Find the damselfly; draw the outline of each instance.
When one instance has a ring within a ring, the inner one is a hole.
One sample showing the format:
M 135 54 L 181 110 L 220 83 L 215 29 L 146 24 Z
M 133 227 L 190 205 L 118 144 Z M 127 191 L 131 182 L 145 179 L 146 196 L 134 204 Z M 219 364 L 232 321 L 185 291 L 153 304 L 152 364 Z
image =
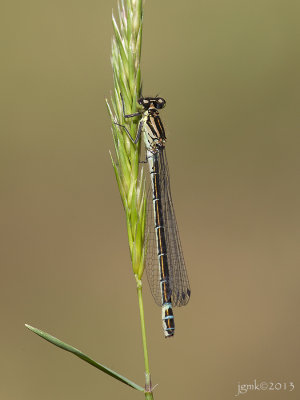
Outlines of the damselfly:
M 154 239 L 149 238 L 148 243 L 146 262 L 146 268 L 148 280 L 155 302 L 162 307 L 162 319 L 165 338 L 174 335 L 175 327 L 173 311 L 173 306 L 182 306 L 187 304 L 190 298 L 191 292 L 184 260 L 171 196 L 169 175 L 165 147 L 166 136 L 158 111 L 164 107 L 166 103 L 164 99 L 159 97 L 141 97 L 137 102 L 143 107 L 142 111 L 131 114 L 126 114 L 122 96 L 124 118 L 131 118 L 141 115 L 135 140 L 124 125 L 116 124 L 125 129 L 132 142 L 136 144 L 143 133 L 146 150 L 146 156 L 149 166 L 151 181 L 153 210 L 151 217 L 148 221 L 152 226 L 149 231 L 153 233 Z

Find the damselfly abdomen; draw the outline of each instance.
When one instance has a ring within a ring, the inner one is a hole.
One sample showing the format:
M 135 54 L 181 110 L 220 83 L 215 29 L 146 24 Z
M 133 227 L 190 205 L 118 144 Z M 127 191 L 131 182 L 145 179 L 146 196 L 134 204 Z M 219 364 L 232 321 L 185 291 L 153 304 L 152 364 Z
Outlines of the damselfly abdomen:
M 138 127 L 137 138 L 133 139 L 125 126 L 121 125 L 126 131 L 132 141 L 136 144 L 143 133 L 146 150 L 146 157 L 149 165 L 151 184 L 152 209 L 149 213 L 147 220 L 149 232 L 146 262 L 146 271 L 151 291 L 156 303 L 162 307 L 162 319 L 165 338 L 174 335 L 175 327 L 173 311 L 173 306 L 182 306 L 188 303 L 191 293 L 181 245 L 178 230 L 170 189 L 170 184 L 167 160 L 165 150 L 165 144 L 166 138 L 164 128 L 159 115 L 159 110 L 163 108 L 166 103 L 164 99 L 159 97 L 142 97 L 137 101 L 144 109 L 140 112 L 126 115 L 123 104 L 124 118 L 131 118 L 137 116 L 141 116 Z

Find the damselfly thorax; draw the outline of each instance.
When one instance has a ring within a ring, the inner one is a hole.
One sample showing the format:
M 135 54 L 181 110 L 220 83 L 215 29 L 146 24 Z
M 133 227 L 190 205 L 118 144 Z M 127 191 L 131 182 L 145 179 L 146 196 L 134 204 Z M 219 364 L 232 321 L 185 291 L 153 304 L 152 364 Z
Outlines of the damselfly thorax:
M 139 99 L 139 103 L 144 107 L 144 111 L 140 123 L 142 123 L 144 128 L 143 133 L 146 149 L 154 153 L 164 146 L 166 139 L 164 128 L 162 122 L 160 118 L 158 109 L 165 107 L 165 100 L 161 98 L 150 98 L 148 97 Z

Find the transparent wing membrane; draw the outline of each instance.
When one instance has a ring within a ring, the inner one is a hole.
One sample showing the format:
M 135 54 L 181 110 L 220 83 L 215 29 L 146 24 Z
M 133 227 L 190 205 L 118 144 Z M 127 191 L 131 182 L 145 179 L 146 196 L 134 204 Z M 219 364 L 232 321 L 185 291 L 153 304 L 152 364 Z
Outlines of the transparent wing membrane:
M 180 240 L 171 194 L 168 166 L 165 152 L 165 148 L 161 148 L 154 156 L 158 158 L 159 183 L 165 236 L 169 274 L 168 294 L 170 297 L 173 306 L 183 306 L 187 304 L 190 298 L 191 293 Z M 160 285 L 160 275 L 155 231 L 154 226 L 153 196 L 151 182 L 149 185 L 147 203 L 148 212 L 147 219 L 147 245 L 146 268 L 147 276 L 152 295 L 156 303 L 162 307 L 162 301 Z

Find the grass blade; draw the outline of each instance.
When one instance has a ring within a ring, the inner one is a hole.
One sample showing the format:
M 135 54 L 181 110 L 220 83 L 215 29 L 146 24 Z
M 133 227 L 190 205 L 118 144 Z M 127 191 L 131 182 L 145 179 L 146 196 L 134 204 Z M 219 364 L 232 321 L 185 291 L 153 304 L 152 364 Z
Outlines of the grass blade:
M 93 360 L 79 350 L 65 343 L 51 335 L 38 329 L 27 324 L 24 324 L 27 328 L 39 336 L 60 348 L 73 354 L 85 361 L 96 368 L 118 380 L 131 387 L 137 390 L 144 392 L 144 388 L 136 384 L 125 377 L 119 374 L 107 367 Z

